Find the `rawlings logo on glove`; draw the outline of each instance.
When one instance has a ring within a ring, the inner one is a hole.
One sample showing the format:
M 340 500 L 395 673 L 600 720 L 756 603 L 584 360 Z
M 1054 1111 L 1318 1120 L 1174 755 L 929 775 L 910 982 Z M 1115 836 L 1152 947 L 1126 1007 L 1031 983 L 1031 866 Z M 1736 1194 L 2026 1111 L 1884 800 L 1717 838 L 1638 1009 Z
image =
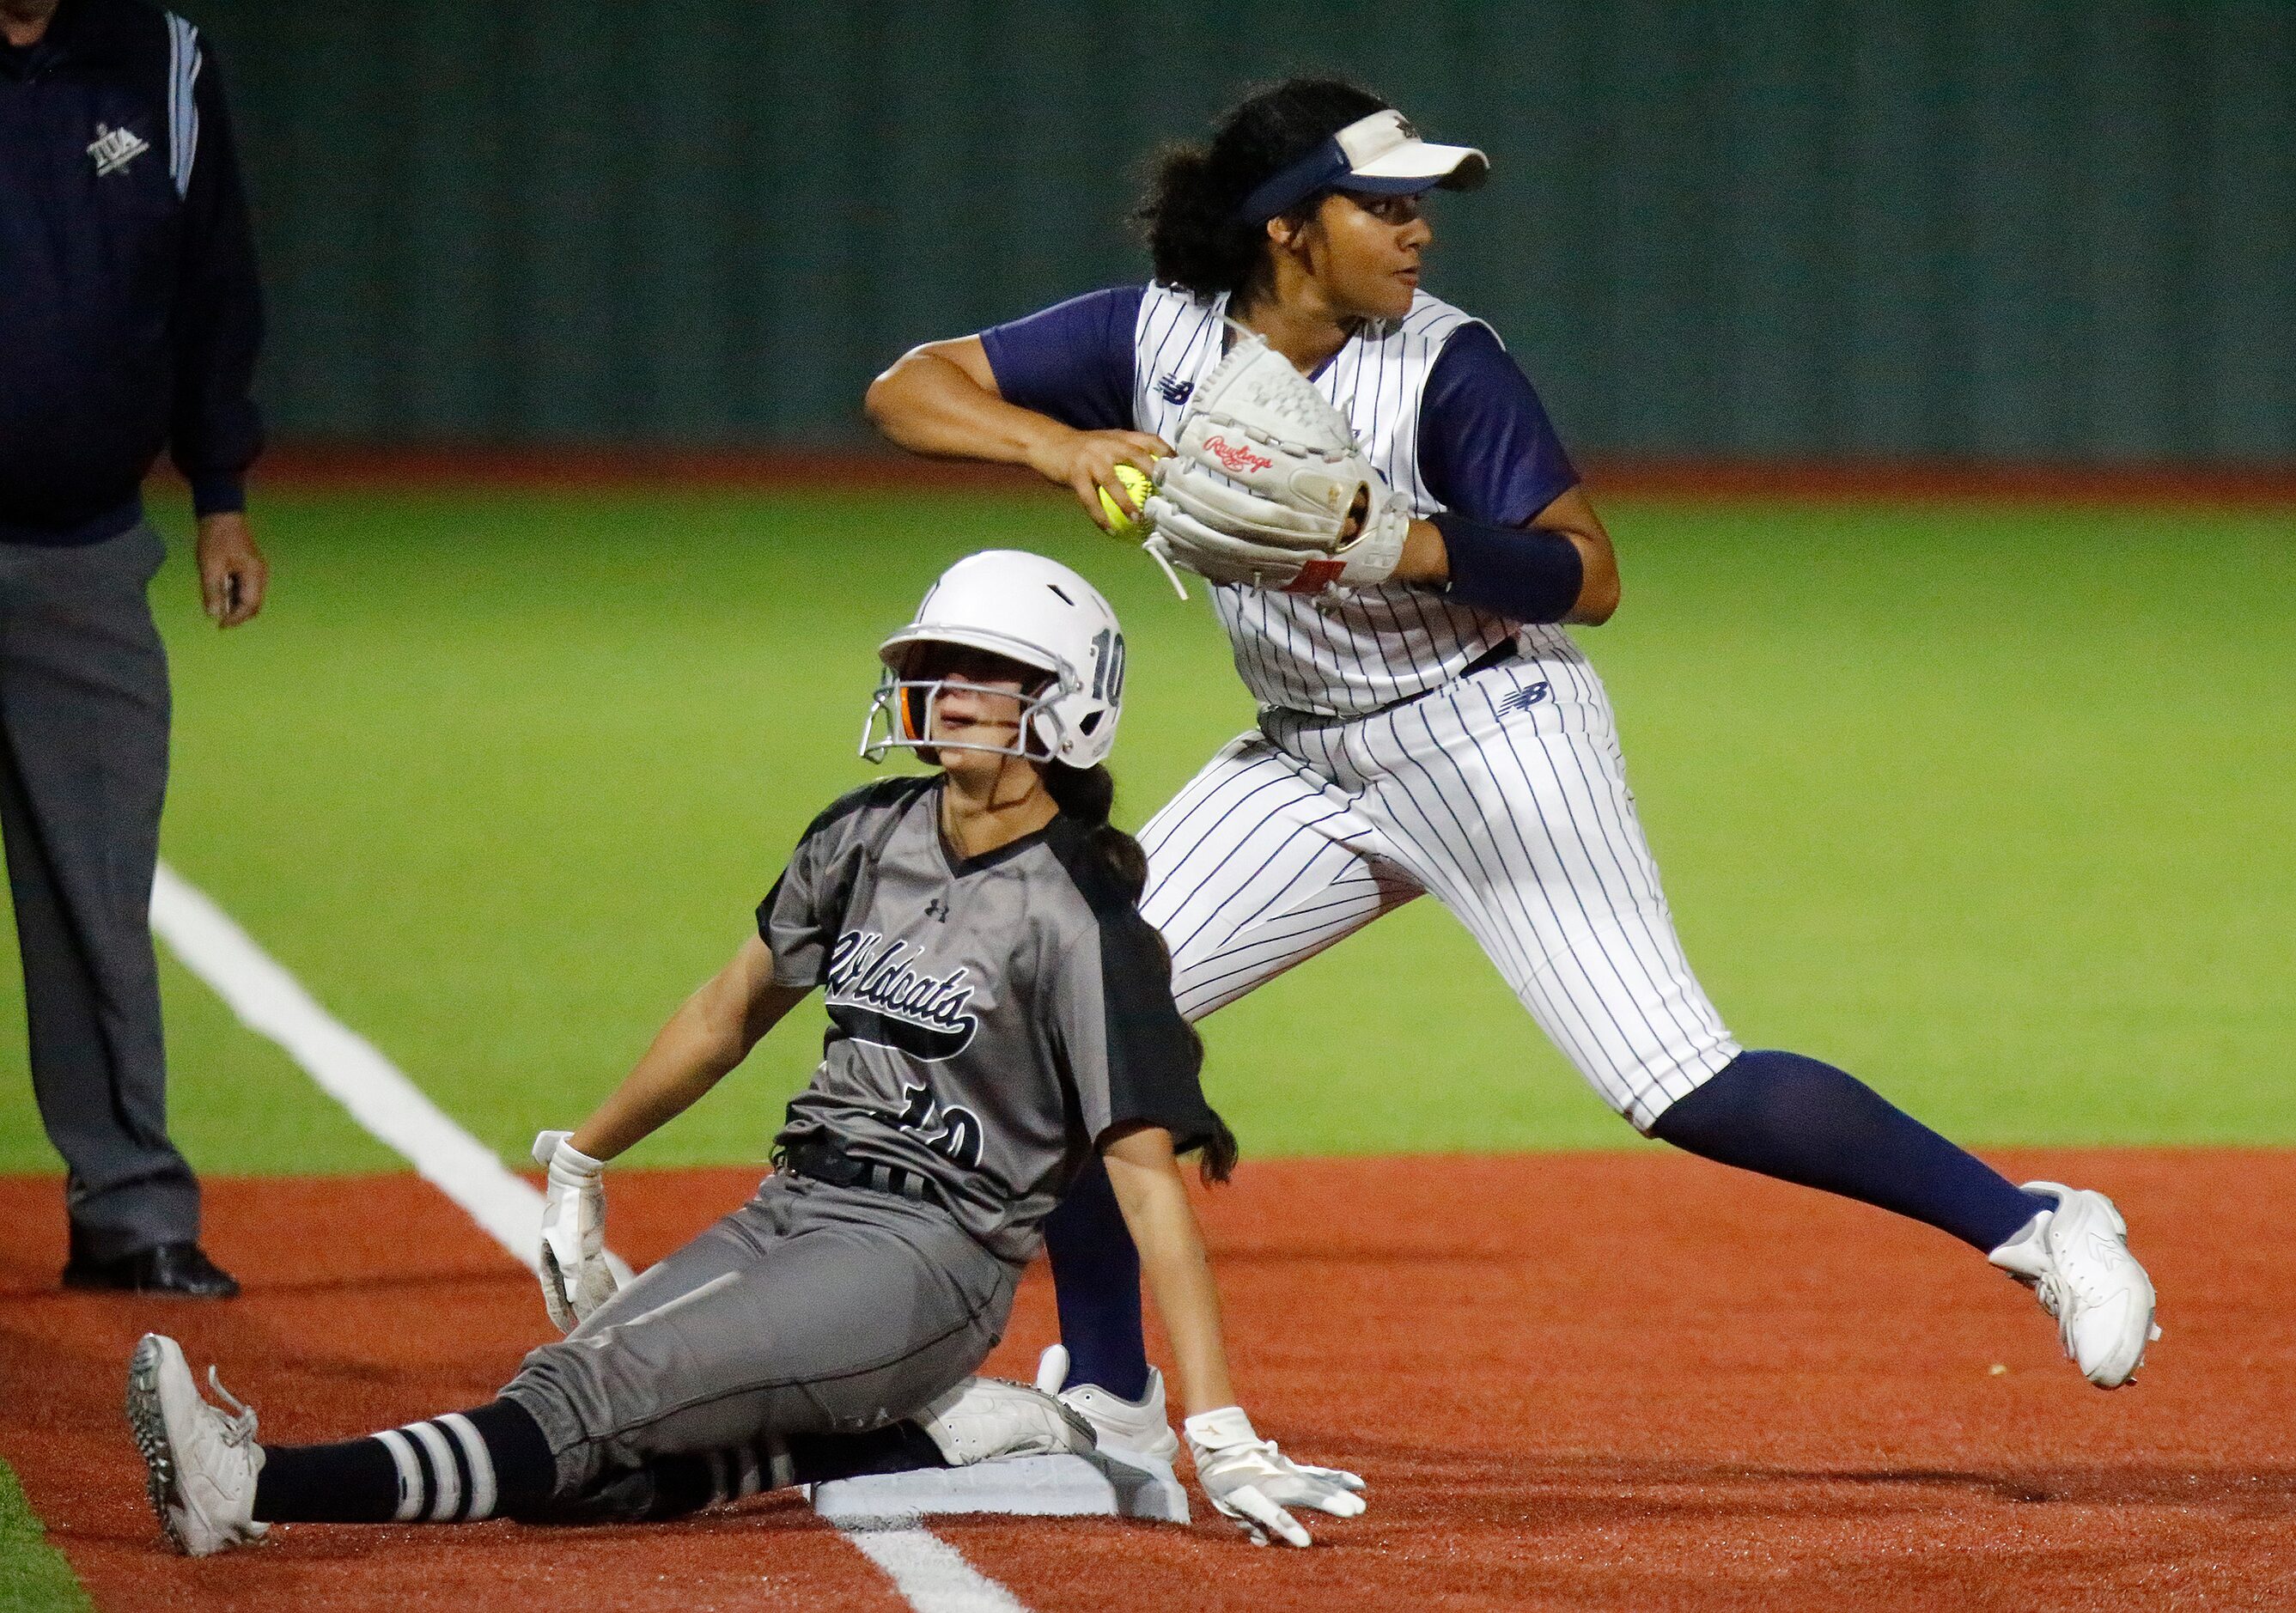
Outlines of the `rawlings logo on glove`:
M 1174 454 L 1157 462 L 1154 493 L 1145 503 L 1151 553 L 1218 583 L 1310 594 L 1338 594 L 1390 578 L 1401 557 L 1411 513 L 1362 454 L 1341 412 L 1261 336 L 1237 326 L 1234 346 L 1195 389 L 1193 402 L 1180 421 Z
M 1215 436 L 1209 438 L 1204 446 L 1224 471 L 1234 476 L 1244 476 L 1255 471 L 1265 471 L 1272 469 L 1274 462 L 1268 457 L 1252 453 L 1249 448 L 1229 444 L 1224 437 Z

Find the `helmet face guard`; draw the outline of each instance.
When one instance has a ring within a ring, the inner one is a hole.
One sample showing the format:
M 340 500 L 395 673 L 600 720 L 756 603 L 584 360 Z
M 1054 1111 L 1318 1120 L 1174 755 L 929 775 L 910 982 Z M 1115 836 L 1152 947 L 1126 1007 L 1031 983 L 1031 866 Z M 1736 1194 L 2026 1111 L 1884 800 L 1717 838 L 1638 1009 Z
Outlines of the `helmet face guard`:
M 983 685 L 953 678 L 910 679 L 888 669 L 882 676 L 865 717 L 859 754 L 872 762 L 881 761 L 890 750 L 900 748 L 926 753 L 956 749 L 1006 755 L 1035 761 L 1046 761 L 1057 753 L 1065 727 L 1054 708 L 1067 692 L 1058 676 L 1047 680 L 1033 694 Z M 1004 745 L 931 737 L 941 694 L 952 689 L 1013 700 L 1019 708 L 1013 742 Z

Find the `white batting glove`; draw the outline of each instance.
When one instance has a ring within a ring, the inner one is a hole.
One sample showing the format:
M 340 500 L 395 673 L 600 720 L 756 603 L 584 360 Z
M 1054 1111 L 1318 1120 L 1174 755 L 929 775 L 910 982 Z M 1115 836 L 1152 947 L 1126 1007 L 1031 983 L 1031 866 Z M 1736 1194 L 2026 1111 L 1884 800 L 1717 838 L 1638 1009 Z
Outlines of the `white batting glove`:
M 1365 1481 L 1349 1471 L 1296 1463 L 1283 1455 L 1274 1442 L 1259 1438 L 1241 1407 L 1229 1407 L 1186 1418 L 1184 1427 L 1200 1484 L 1216 1509 L 1243 1529 L 1255 1545 L 1267 1545 L 1271 1533 L 1294 1547 L 1310 1546 L 1312 1538 L 1286 1507 L 1310 1507 L 1336 1517 L 1356 1517 L 1366 1509 L 1360 1494 Z
M 603 1163 L 571 1147 L 570 1131 L 544 1131 L 537 1135 L 532 1151 L 536 1162 L 547 1169 L 547 1178 L 537 1271 L 549 1318 L 562 1331 L 570 1331 L 603 1305 L 616 1291 L 617 1281 L 606 1259 L 603 1240 L 604 1200 L 603 1183 Z

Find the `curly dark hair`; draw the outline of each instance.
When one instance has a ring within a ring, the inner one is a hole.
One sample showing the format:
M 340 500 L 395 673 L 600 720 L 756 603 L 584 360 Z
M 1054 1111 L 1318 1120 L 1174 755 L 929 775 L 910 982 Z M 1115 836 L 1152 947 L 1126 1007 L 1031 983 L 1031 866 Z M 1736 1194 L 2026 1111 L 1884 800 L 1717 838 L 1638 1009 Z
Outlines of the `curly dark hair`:
M 1247 301 L 1269 274 L 1264 223 L 1238 219 L 1235 210 L 1257 186 L 1345 127 L 1390 104 L 1359 86 L 1334 79 L 1293 78 L 1252 93 L 1218 120 L 1210 143 L 1168 145 L 1152 158 L 1149 187 L 1133 214 L 1148 241 L 1155 279 L 1201 296 L 1228 291 Z M 1304 217 L 1320 203 L 1320 192 L 1285 213 L 1286 217 Z

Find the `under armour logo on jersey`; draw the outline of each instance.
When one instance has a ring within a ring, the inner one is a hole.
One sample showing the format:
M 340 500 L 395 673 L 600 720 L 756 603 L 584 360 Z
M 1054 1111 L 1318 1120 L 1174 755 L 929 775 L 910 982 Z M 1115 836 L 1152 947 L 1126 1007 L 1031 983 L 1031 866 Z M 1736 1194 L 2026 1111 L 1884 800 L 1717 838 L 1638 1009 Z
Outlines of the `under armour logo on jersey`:
M 96 127 L 97 138 L 85 148 L 94 161 L 96 173 L 99 177 L 123 171 L 131 160 L 151 149 L 148 143 L 126 127 L 112 128 L 100 122 Z
M 1528 711 L 1533 707 L 1546 700 L 1551 692 L 1549 682 L 1543 681 L 1516 690 L 1498 704 L 1501 715 L 1514 715 Z
M 1185 405 L 1192 394 L 1193 387 L 1193 381 L 1182 381 L 1177 374 L 1163 376 L 1156 384 L 1156 389 L 1161 397 L 1168 404 L 1175 405 Z
M 924 915 L 939 922 L 947 922 L 950 910 L 947 903 L 937 897 L 928 901 L 923 909 Z

